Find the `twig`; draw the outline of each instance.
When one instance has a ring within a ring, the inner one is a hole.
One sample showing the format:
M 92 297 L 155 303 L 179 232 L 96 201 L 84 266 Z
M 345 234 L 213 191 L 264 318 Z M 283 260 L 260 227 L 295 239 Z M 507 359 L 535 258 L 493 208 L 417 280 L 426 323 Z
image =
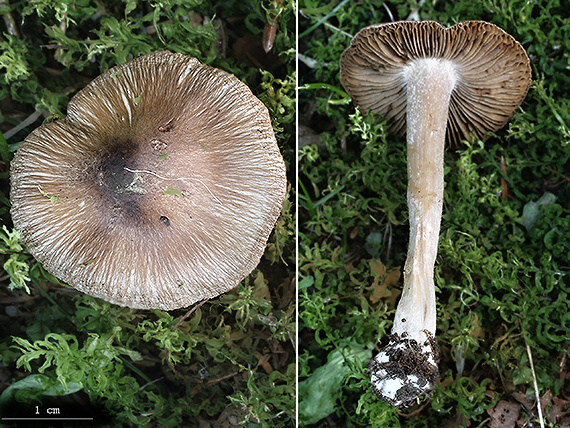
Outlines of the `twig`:
M 500 368 L 498 360 L 496 360 L 496 365 L 497 371 L 498 371 L 502 386 L 506 389 L 506 385 L 504 379 L 502 375 L 501 368 Z M 471 370 L 474 371 L 474 369 Z
M 4 133 L 4 138 L 7 140 L 23 129 L 31 125 L 43 114 L 43 110 L 38 110 L 40 111 L 36 111 L 29 116 L 21 122 L 16 126 L 8 131 Z
M 169 362 L 169 352 L 165 345 L 164 350 L 167 364 L 171 369 L 175 375 L 183 380 L 187 381 L 191 381 L 197 383 L 202 383 L 201 381 L 187 377 L 178 372 L 173 365 Z M 204 300 L 196 305 L 185 314 L 174 326 L 171 331 L 174 332 L 184 320 L 188 318 L 192 313 L 209 300 Z
M 324 23 L 325 26 L 346 36 L 350 39 L 354 38 L 353 37 L 352 35 L 346 32 L 331 24 L 327 22 Z
M 558 174 L 565 179 L 565 180 L 570 182 L 570 178 L 563 174 L 559 172 L 548 166 L 545 166 L 547 170 L 553 173 Z
M 67 30 L 68 18 L 68 14 L 66 11 L 63 15 L 63 18 L 60 23 L 59 27 L 62 32 L 63 35 L 65 35 Z M 54 56 L 58 61 L 62 58 L 64 51 L 62 46 L 60 45 L 61 46 L 56 49 Z
M 163 177 L 151 171 L 145 170 L 133 170 L 129 168 L 125 167 L 124 168 L 125 170 L 132 173 L 144 173 L 152 175 L 160 179 L 169 181 L 186 180 L 195 180 L 202 184 L 214 199 L 221 205 L 223 205 L 219 199 L 213 194 L 205 183 L 201 180 L 197 178 L 190 177 L 170 178 Z
M 480 428 L 484 427 L 487 423 L 491 421 L 491 418 L 486 418 L 488 419 L 482 420 L 484 421 L 480 423 L 476 428 Z
M 139 392 L 147 387 L 152 385 L 164 379 L 164 377 L 160 377 L 150 382 L 148 382 L 139 388 Z
M 165 346 L 164 351 L 167 364 L 174 374 L 179 378 L 185 381 L 190 381 L 196 383 L 201 383 L 201 381 L 187 377 L 183 375 L 175 369 L 175 367 L 170 363 L 169 358 L 169 351 L 168 351 Z
M 296 342 L 294 338 L 293 337 L 292 333 L 289 331 L 287 331 L 289 338 L 292 344 L 293 348 L 295 351 L 296 353 Z
M 432 398 L 428 398 L 428 400 L 419 408 L 411 413 L 404 413 L 400 412 L 398 413 L 399 415 L 407 418 L 413 416 L 418 413 L 420 412 L 430 403 L 431 399 Z
M 173 328 L 172 331 L 173 332 L 178 328 L 180 324 L 190 316 L 193 312 L 199 308 L 209 300 L 210 299 L 207 299 L 202 301 L 187 312 L 177 323 Z
M 382 5 L 387 12 L 390 18 L 390 21 L 393 22 L 394 22 L 394 18 L 392 13 L 388 6 L 387 7 L 386 3 L 383 3 Z
M 540 424 L 541 428 L 544 428 L 544 421 L 542 413 L 541 405 L 536 376 L 534 368 L 532 356 L 529 344 L 528 343 L 525 338 L 526 347 L 529 359 L 531 370 L 533 377 L 533 383 L 537 402 L 537 406 Z
M 4 10 L 3 18 L 8 34 L 19 38 L 20 36 L 19 32 L 14 19 L 11 13 L 10 9 L 10 5 L 8 0 L 0 0 L 0 6 L 3 6 Z
M 313 31 L 326 21 L 332 16 L 337 13 L 339 9 L 345 5 L 349 1 L 347 0 L 342 0 L 334 9 L 322 18 L 316 23 L 310 27 L 298 36 L 298 40 L 302 38 Z
M 507 200 L 509 199 L 508 190 L 508 186 L 507 181 L 504 177 L 508 177 L 507 176 L 506 162 L 503 155 L 501 155 L 500 166 L 502 171 L 504 175 L 505 176 L 500 179 L 502 190 L 501 194 L 503 199 Z
M 382 244 L 386 249 L 385 253 L 386 253 L 385 259 L 386 263 L 390 263 L 390 255 L 392 243 L 392 228 L 391 223 L 388 222 L 384 230 L 384 235 L 382 239 Z M 386 238 L 388 241 L 387 245 L 385 245 Z
M 210 385 L 211 384 L 216 383 L 239 374 L 239 371 L 237 371 L 227 375 L 211 380 L 207 382 L 206 381 L 206 385 Z

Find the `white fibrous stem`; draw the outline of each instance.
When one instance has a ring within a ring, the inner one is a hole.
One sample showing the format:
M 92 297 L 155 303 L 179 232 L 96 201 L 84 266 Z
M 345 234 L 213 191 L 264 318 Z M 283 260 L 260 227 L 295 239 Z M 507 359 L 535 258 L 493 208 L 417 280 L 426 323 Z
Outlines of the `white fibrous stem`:
M 438 378 L 438 348 L 434 338 L 436 326 L 436 302 L 434 280 L 434 270 L 442 212 L 444 183 L 443 156 L 450 98 L 457 81 L 457 73 L 451 61 L 432 58 L 417 59 L 404 67 L 403 73 L 407 94 L 407 109 L 408 203 L 410 223 L 410 236 L 407 259 L 404 270 L 404 285 L 402 295 L 396 311 L 392 332 L 388 345 L 372 360 L 369 367 L 373 392 L 383 400 L 397 407 L 406 407 L 414 403 L 417 398 L 433 390 Z

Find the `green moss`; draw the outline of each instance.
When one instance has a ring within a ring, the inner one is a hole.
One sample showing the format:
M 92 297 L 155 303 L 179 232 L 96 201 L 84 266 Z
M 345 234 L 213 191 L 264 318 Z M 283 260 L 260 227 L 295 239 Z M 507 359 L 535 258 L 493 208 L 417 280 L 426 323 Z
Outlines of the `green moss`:
M 178 197 L 182 197 L 183 195 L 181 190 L 179 189 L 169 187 L 163 190 L 164 195 L 165 194 L 168 195 L 173 195 Z
M 570 123 L 568 66 L 570 47 L 569 13 L 556 1 L 423 2 L 391 1 L 380 5 L 373 1 L 324 3 L 308 0 L 301 2 L 300 35 L 322 20 L 337 4 L 342 6 L 300 40 L 299 109 L 300 125 L 310 128 L 317 136 L 300 138 L 299 167 L 300 208 L 299 291 L 300 382 L 308 382 L 327 364 L 329 354 L 349 341 L 365 346 L 381 346 L 388 336 L 403 280 L 394 280 L 404 264 L 408 243 L 405 141 L 388 133 L 381 117 L 363 114 L 350 105 L 339 81 L 339 56 L 350 43 L 350 35 L 371 24 L 405 19 L 416 8 L 420 17 L 449 25 L 466 20 L 486 20 L 503 28 L 521 42 L 530 56 L 534 79 L 527 98 L 508 124 L 487 139 L 447 150 L 445 161 L 445 201 L 436 272 L 438 307 L 437 338 L 442 351 L 440 383 L 425 409 L 409 418 L 372 396 L 364 362 L 345 377 L 335 401 L 335 412 L 313 426 L 445 426 L 479 425 L 490 416 L 486 413 L 501 400 L 516 402 L 514 392 L 534 394 L 526 344 L 530 346 L 541 396 L 549 389 L 555 397 L 568 397 L 570 385 L 559 376 L 568 348 L 568 313 L 570 229 Z M 532 228 L 525 227 L 525 207 L 538 201 L 548 191 L 557 199 L 537 208 Z M 500 196 L 505 182 L 508 187 L 508 199 Z M 501 157 L 507 169 L 502 172 Z

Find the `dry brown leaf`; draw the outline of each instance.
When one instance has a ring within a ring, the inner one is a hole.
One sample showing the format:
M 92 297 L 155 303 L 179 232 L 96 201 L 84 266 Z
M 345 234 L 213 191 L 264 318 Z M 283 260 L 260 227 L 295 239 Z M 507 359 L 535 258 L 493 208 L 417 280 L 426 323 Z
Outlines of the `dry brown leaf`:
M 500 400 L 497 404 L 494 409 L 487 410 L 487 412 L 491 418 L 490 428 L 514 428 L 520 412 L 521 407 L 520 404 L 504 400 Z
M 265 280 L 262 272 L 260 271 L 258 275 L 254 281 L 254 295 L 255 297 L 271 301 L 271 297 L 269 289 Z
M 399 292 L 395 292 L 390 289 L 399 281 L 400 275 L 400 269 L 399 267 L 389 272 L 387 270 L 383 263 L 379 260 L 370 260 L 369 265 L 374 278 L 372 285 L 367 289 L 372 290 L 372 292 L 369 298 L 372 303 L 377 303 L 380 299 L 387 298 L 394 304 Z
M 541 404 L 542 412 L 545 416 L 548 422 L 561 426 L 570 426 L 570 402 L 553 396 L 550 390 L 547 390 L 541 398 Z
M 274 370 L 269 362 L 271 355 L 269 354 L 261 355 L 258 351 L 255 355 L 258 360 L 258 362 L 257 366 L 262 366 L 263 368 L 268 374 L 272 372 Z

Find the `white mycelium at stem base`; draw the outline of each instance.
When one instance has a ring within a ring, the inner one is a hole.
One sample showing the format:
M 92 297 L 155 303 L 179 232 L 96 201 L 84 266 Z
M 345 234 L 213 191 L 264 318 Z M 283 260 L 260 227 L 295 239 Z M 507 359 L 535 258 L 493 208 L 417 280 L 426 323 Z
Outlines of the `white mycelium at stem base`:
M 397 407 L 411 406 L 416 398 L 434 389 L 438 376 L 437 360 L 438 349 L 434 338 L 436 326 L 436 304 L 433 274 L 437 250 L 442 210 L 444 182 L 443 158 L 450 97 L 457 80 L 455 66 L 451 61 L 432 58 L 422 58 L 409 63 L 403 70 L 403 78 L 406 83 L 407 101 L 406 119 L 407 123 L 408 189 L 407 195 L 410 221 L 410 238 L 407 258 L 404 270 L 404 289 L 397 309 L 389 343 L 370 363 L 371 382 L 374 393 L 387 402 Z

